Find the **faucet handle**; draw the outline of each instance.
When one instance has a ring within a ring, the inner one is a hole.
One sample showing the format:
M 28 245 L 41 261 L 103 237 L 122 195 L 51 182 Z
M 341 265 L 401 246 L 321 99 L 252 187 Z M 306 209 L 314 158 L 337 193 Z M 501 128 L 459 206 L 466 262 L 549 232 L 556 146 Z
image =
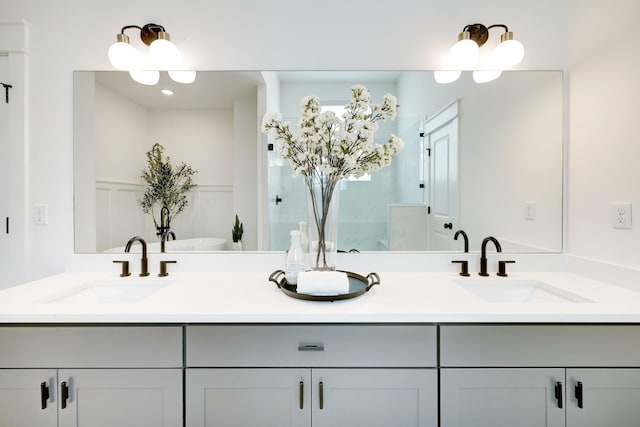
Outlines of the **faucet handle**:
M 455 263 L 459 263 L 460 265 L 460 270 L 459 275 L 465 277 L 470 275 L 468 271 L 468 261 L 466 260 L 453 260 L 450 262 Z
M 503 277 L 507 277 L 508 275 L 506 271 L 506 264 L 515 264 L 516 260 L 501 260 L 499 261 L 498 262 L 498 269 L 497 276 Z
M 168 276 L 167 264 L 173 264 L 178 262 L 174 260 L 170 260 L 172 261 L 160 261 L 160 271 L 158 274 L 159 277 L 163 277 Z
M 113 263 L 119 263 L 123 266 L 121 266 L 121 270 L 120 277 L 123 277 L 130 276 L 129 265 L 129 261 L 125 260 L 114 260 Z

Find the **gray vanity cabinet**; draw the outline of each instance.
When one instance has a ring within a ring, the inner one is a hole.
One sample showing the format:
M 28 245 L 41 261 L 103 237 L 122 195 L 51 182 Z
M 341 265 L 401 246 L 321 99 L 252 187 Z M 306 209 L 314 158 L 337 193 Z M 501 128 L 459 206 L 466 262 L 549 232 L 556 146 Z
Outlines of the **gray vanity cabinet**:
M 568 400 L 567 405 L 567 427 L 590 427 L 611 426 L 630 427 L 640 425 L 640 369 L 567 369 L 566 379 Z
M 444 325 L 440 331 L 441 371 L 441 427 L 472 427 L 519 426 L 543 427 L 637 426 L 640 419 L 640 369 L 634 368 L 640 366 L 640 326 L 630 325 Z
M 0 357 L 0 426 L 66 427 L 110 425 L 127 426 L 182 426 L 182 327 L 35 327 L 0 327 L 0 342 L 3 350 Z
M 203 325 L 187 326 L 186 345 L 187 368 L 186 373 L 186 424 L 191 427 L 262 425 L 266 426 L 379 426 L 436 427 L 437 421 L 436 328 L 431 325 Z
M 57 426 L 57 396 L 55 390 L 57 382 L 57 373 L 55 369 L 0 369 L 0 426 L 25 427 L 41 426 L 45 427 L 49 426 L 53 427 Z
M 557 383 L 564 384 L 565 372 L 561 368 L 539 369 L 506 369 L 472 368 L 456 369 L 444 368 L 440 370 L 441 380 L 441 427 L 563 427 L 565 420 L 564 390 L 559 387 L 560 399 L 556 398 Z

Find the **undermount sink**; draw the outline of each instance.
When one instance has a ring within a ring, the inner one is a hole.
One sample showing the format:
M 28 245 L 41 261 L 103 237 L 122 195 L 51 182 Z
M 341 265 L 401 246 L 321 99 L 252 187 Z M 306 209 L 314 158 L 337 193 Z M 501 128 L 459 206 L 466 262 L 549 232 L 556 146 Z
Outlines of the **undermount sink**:
M 457 284 L 466 290 L 473 293 L 488 302 L 505 303 L 582 303 L 591 301 L 578 295 L 561 289 L 540 281 L 523 279 L 491 278 L 479 278 L 477 279 L 464 279 L 456 280 Z
M 109 280 L 99 280 L 87 282 L 56 294 L 45 299 L 44 302 L 49 303 L 128 303 L 139 302 L 162 289 L 172 282 L 171 280 L 138 277 L 134 278 L 124 278 Z

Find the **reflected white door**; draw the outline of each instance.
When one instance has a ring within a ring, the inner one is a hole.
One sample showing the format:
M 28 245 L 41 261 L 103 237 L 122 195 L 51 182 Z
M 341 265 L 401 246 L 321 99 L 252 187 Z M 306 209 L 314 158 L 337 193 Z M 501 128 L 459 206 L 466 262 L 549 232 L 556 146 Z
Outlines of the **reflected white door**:
M 6 101 L 5 94 L 5 88 L 0 85 L 0 260 L 9 260 L 9 237 L 7 227 L 7 223 L 9 215 L 9 205 L 8 201 L 9 197 L 9 178 L 8 171 L 9 163 L 8 158 L 9 152 L 8 148 L 9 132 L 9 105 Z M 8 57 L 5 55 L 0 55 L 0 82 L 8 83 Z
M 444 251 L 454 249 L 453 235 L 458 228 L 458 133 L 457 102 L 447 107 L 439 113 L 433 116 L 424 123 L 424 131 L 426 144 L 429 155 L 425 157 L 425 169 L 428 180 L 425 186 L 424 201 L 429 207 L 429 229 L 428 234 L 429 250 Z

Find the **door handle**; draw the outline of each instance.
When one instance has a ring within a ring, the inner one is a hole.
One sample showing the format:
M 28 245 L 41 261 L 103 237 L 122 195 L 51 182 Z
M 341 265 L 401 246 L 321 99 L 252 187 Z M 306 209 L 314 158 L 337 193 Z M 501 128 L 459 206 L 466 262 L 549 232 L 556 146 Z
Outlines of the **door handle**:
M 60 387 L 61 389 L 60 397 L 61 403 L 61 409 L 65 409 L 67 406 L 67 401 L 69 397 L 69 388 L 66 382 L 62 382 Z
M 583 383 L 580 381 L 578 381 L 575 387 L 575 395 L 577 402 L 578 408 L 583 409 Z
M 283 199 L 278 195 L 276 195 L 275 198 L 275 202 L 276 206 L 280 203 L 282 203 Z
M 453 226 L 452 227 L 452 223 L 445 223 L 444 226 L 445 229 L 449 229 L 452 230 Z
M 41 399 L 41 407 L 43 410 L 47 408 L 47 402 L 50 397 L 49 388 L 46 382 L 42 382 L 40 385 Z
M 320 382 L 319 383 L 319 409 L 322 410 L 324 409 L 324 386 L 322 381 Z
M 555 387 L 555 397 L 557 401 L 557 407 L 561 409 L 563 408 L 563 400 L 562 383 L 560 382 L 556 382 Z

